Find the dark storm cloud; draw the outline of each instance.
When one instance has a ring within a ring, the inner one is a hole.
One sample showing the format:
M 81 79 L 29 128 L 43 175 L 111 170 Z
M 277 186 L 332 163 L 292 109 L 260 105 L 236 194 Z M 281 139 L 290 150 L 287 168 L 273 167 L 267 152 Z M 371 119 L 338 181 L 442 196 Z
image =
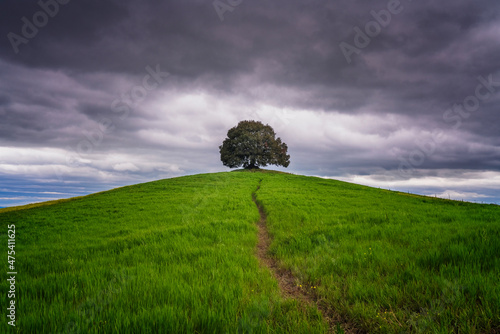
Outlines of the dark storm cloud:
M 102 60 L 97 58 L 109 50 L 111 46 L 98 50 L 105 36 L 104 31 L 111 35 L 114 29 L 128 17 L 127 9 L 117 1 L 77 1 L 73 0 L 65 4 L 58 4 L 58 9 L 53 17 L 49 17 L 47 23 L 38 28 L 33 37 L 28 39 L 28 43 L 19 45 L 19 53 L 15 54 L 8 38 L 2 39 L 2 57 L 10 61 L 19 62 L 31 67 L 76 69 L 93 71 L 99 68 Z M 22 20 L 23 16 L 33 25 L 35 14 L 43 10 L 37 1 L 3 1 L 2 6 L 2 19 L 0 25 L 3 37 L 11 32 L 24 37 L 22 29 L 25 24 Z M 114 68 L 109 66 L 100 68 L 109 70 Z M 42 3 L 55 3 L 50 1 L 42 1 Z M 111 65 L 108 61 L 102 65 Z
M 255 80 L 310 91 L 309 101 L 291 101 L 290 103 L 326 110 L 334 108 L 343 111 L 353 111 L 369 103 L 382 89 L 392 101 L 395 95 L 404 94 L 404 100 L 412 99 L 421 100 L 424 94 L 428 99 L 461 98 L 467 87 L 457 86 L 480 74 L 487 74 L 498 68 L 500 61 L 494 56 L 499 49 L 498 43 L 493 43 L 488 47 L 472 44 L 481 34 L 475 30 L 496 21 L 492 14 L 499 6 L 491 2 L 441 2 L 438 6 L 430 2 L 402 2 L 403 12 L 393 16 L 391 23 L 358 56 L 354 55 L 355 63 L 348 67 L 338 45 L 342 40 L 353 44 L 353 25 L 362 27 L 372 19 L 370 10 L 380 11 L 387 7 L 387 1 L 371 2 L 340 1 L 335 7 L 325 1 L 279 1 L 271 3 L 267 1 L 244 2 L 233 11 L 225 13 L 226 21 L 220 22 L 210 1 L 174 1 L 135 3 L 103 1 L 77 2 L 73 1 L 61 7 L 59 12 L 26 47 L 37 51 L 36 55 L 14 55 L 8 44 L 2 51 L 5 58 L 32 66 L 85 71 L 108 71 L 133 72 L 147 64 L 161 62 L 168 71 L 177 76 L 189 79 L 189 85 L 195 77 L 204 81 L 204 89 L 210 89 L 209 83 L 215 82 L 215 86 L 231 93 L 238 92 L 246 88 L 235 84 L 239 74 L 256 74 Z M 2 32 L 19 31 L 22 22 L 11 18 L 22 13 L 21 7 L 2 24 Z M 24 15 L 29 17 L 37 8 L 24 8 Z M 460 59 L 451 61 L 457 49 L 461 52 Z M 403 109 L 395 108 L 390 112 L 411 112 Z M 346 97 L 331 98 L 338 94 Z
M 60 5 L 32 37 L 23 36 L 23 25 L 43 10 L 39 2 L 6 0 L 0 4 L 0 148 L 5 146 L 5 167 L 0 162 L 0 173 L 29 173 L 44 169 L 35 159 L 16 166 L 15 148 L 48 148 L 46 153 L 69 178 L 68 161 L 76 161 L 83 174 L 115 179 L 119 173 L 154 178 L 163 175 L 220 169 L 217 149 L 228 128 L 243 118 L 258 118 L 272 123 L 289 145 L 295 170 L 328 176 L 354 174 L 401 179 L 431 175 L 436 170 L 482 170 L 499 171 L 500 83 L 500 3 L 492 0 L 472 1 L 325 1 L 245 0 L 224 13 L 221 21 L 212 1 L 124 1 L 112 0 L 70 1 Z M 397 8 L 364 47 L 356 44 L 356 26 L 367 35 L 366 26 L 391 9 Z M 481 94 L 490 93 L 471 113 L 449 108 L 476 96 L 479 84 Z M 170 73 L 159 82 L 154 81 L 147 67 Z M 411 165 L 412 175 L 398 173 L 402 159 Z M 345 57 L 340 43 L 347 43 L 359 50 Z M 432 148 L 418 164 L 410 161 L 423 151 L 420 146 Z M 27 39 L 12 48 L 12 33 Z M 59 4 L 54 0 L 41 0 L 42 4 Z M 117 112 L 117 104 L 127 109 L 127 113 Z M 435 141 L 436 133 L 443 134 L 443 140 Z M 484 87 L 490 76 L 494 84 Z

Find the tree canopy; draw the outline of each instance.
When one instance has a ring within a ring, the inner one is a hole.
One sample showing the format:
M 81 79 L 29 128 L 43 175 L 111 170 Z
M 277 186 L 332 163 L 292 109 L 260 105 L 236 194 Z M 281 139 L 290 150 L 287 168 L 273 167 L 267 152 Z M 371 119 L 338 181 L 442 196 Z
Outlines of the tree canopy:
M 230 129 L 227 134 L 227 137 L 219 148 L 222 162 L 226 167 L 234 168 L 242 166 L 248 169 L 257 168 L 261 166 L 274 165 L 288 167 L 290 157 L 287 153 L 288 146 L 282 142 L 280 138 L 275 138 L 276 134 L 271 126 L 265 125 L 258 121 L 248 120 L 239 122 L 237 126 Z

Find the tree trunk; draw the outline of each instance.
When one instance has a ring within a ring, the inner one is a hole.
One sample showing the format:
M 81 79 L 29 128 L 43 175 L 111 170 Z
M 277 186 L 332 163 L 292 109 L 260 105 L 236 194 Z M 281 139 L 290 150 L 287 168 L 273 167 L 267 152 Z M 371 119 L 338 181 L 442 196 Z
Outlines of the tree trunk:
M 251 164 L 246 167 L 244 168 L 246 169 L 250 169 L 248 170 L 253 169 L 259 169 L 259 167 L 254 164 Z

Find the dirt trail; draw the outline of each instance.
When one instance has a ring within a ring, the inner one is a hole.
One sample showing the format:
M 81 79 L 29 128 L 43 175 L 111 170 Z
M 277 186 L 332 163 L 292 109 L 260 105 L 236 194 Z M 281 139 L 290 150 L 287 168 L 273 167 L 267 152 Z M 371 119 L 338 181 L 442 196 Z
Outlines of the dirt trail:
M 337 315 L 327 304 L 327 303 L 319 298 L 311 286 L 302 284 L 296 277 L 294 277 L 291 271 L 286 269 L 280 268 L 276 260 L 270 256 L 268 252 L 271 242 L 271 238 L 267 229 L 267 217 L 263 208 L 256 200 L 256 194 L 260 187 L 260 181 L 257 188 L 252 194 L 252 198 L 259 211 L 260 217 L 258 224 L 258 233 L 257 256 L 262 264 L 266 266 L 271 270 L 278 282 L 281 292 L 285 298 L 292 298 L 311 305 L 315 305 L 329 324 L 329 333 L 337 333 L 337 324 L 341 324 L 342 332 L 347 334 L 356 333 L 365 333 L 356 329 L 349 323 Z

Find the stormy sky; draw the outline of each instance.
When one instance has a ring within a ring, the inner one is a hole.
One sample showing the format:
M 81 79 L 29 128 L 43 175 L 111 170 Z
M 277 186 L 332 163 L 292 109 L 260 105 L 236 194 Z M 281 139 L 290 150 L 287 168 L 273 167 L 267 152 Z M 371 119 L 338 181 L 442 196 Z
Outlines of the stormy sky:
M 398 1 L 242 0 L 148 0 L 144 1 L 102 0 L 49 0 L 33 1 L 5 0 L 0 3 L 0 207 L 82 195 L 119 186 L 183 175 L 229 170 L 220 163 L 219 148 L 229 129 L 242 120 L 251 119 L 270 124 L 288 146 L 291 157 L 289 172 L 337 179 L 384 188 L 479 202 L 500 203 L 500 2 L 493 0 Z

